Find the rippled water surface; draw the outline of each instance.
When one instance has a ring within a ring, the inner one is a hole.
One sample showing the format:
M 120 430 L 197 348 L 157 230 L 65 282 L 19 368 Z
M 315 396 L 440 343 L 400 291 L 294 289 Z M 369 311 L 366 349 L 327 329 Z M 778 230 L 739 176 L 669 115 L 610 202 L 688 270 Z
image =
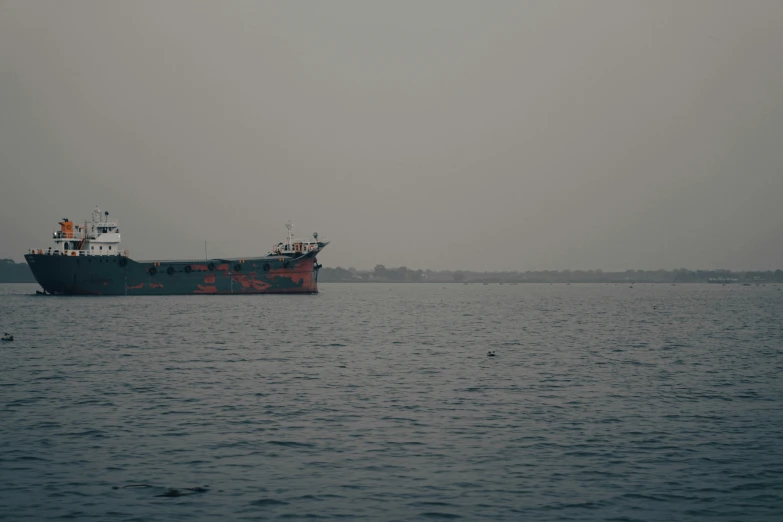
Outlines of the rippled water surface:
M 783 520 L 783 292 L 777 286 L 641 285 L 416 285 L 324 284 L 318 296 L 34 297 L 35 285 L 0 285 L 0 329 L 15 334 L 15 342 L 0 344 L 0 518 L 11 520 L 247 520 L 318 517 L 364 520 L 656 520 Z M 164 497 L 171 487 L 187 496 Z

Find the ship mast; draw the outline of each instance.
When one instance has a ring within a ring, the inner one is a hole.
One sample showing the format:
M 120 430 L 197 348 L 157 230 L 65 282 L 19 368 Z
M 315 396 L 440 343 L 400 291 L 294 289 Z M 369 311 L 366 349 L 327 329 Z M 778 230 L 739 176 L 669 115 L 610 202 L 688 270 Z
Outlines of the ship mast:
M 288 231 L 287 240 L 287 249 L 291 250 L 293 247 L 293 240 L 292 231 L 293 225 L 290 220 L 285 225 Z

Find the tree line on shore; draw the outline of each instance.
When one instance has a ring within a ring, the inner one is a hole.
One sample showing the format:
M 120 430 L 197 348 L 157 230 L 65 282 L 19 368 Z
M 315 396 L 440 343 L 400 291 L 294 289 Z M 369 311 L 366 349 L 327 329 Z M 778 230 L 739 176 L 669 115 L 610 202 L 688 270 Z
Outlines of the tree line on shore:
M 614 283 L 745 283 L 764 283 L 768 282 L 783 283 L 783 270 L 767 271 L 693 270 L 686 269 L 664 270 L 630 270 L 622 271 L 582 270 L 504 271 L 506 272 L 448 271 L 416 270 L 405 267 L 389 268 L 378 264 L 373 270 L 358 270 L 354 268 L 328 267 L 322 268 L 319 274 L 319 282 L 424 282 L 447 283 Z
M 0 283 L 34 283 L 35 280 L 27 263 L 17 263 L 11 259 L 0 259 Z

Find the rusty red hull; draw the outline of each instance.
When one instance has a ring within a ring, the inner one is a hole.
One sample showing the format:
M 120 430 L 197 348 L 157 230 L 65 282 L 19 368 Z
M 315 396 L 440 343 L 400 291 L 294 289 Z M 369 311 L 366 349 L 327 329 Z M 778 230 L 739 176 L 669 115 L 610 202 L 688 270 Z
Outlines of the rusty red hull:
M 203 294 L 312 294 L 318 293 L 317 280 L 319 266 L 315 258 L 316 251 L 296 258 L 270 256 L 248 259 L 228 259 L 165 261 L 137 261 L 121 256 L 63 256 L 40 254 L 29 254 L 25 257 L 37 281 L 47 293 L 67 295 L 170 295 Z

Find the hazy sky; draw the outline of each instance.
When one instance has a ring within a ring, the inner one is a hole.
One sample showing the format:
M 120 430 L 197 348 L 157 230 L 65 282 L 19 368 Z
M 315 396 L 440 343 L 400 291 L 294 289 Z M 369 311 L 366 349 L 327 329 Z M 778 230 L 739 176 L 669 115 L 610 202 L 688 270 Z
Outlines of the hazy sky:
M 316 231 L 333 242 L 318 260 L 329 266 L 369 268 L 378 263 L 415 268 L 480 270 L 713 268 L 783 268 L 783 2 L 779 0 L 454 1 L 135 1 L 131 2 L 0 0 L 0 216 L 3 220 L 0 256 L 20 259 L 29 248 L 46 247 L 58 219 L 84 220 L 96 204 L 113 212 L 132 257 L 146 259 L 202 256 L 205 238 L 214 256 L 262 255 L 285 234 L 284 223 L 290 218 L 302 235 Z

